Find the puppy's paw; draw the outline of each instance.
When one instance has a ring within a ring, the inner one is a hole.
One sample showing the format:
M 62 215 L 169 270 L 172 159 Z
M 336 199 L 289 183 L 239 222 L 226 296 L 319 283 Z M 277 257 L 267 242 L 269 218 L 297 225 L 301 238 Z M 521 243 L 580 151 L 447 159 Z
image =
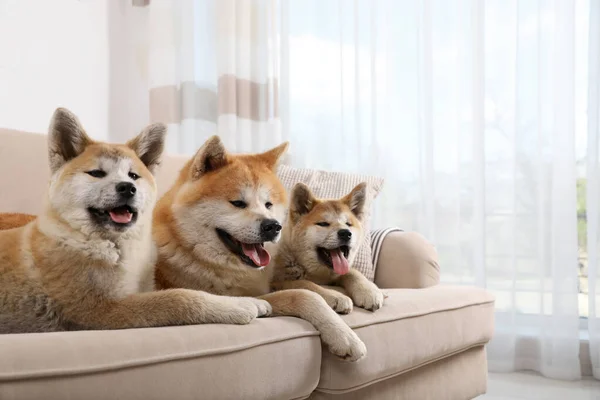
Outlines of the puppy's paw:
M 238 301 L 232 302 L 231 307 L 223 316 L 225 321 L 230 320 L 227 323 L 244 325 L 249 323 L 258 316 L 258 309 L 256 305 L 252 300 L 245 298 L 235 299 Z
M 355 305 L 370 311 L 375 311 L 382 307 L 384 299 L 384 295 L 382 291 L 373 283 L 369 282 L 356 289 L 351 293 L 352 299 Z
M 249 323 L 258 316 L 261 316 L 271 312 L 271 307 L 266 301 L 249 297 L 232 297 L 220 296 L 210 309 L 211 315 L 209 322 L 216 323 L 245 325 Z
M 366 346 L 351 328 L 344 324 L 339 326 L 334 326 L 325 332 L 321 332 L 321 337 L 323 342 L 328 348 L 330 352 L 345 361 L 352 362 L 358 361 L 366 356 L 367 352 Z
M 272 313 L 272 308 L 271 304 L 264 300 L 255 298 L 247 298 L 251 301 L 256 305 L 258 312 L 257 317 L 267 317 L 271 315 Z
M 353 303 L 351 298 L 343 294 L 339 293 L 333 293 L 331 294 L 327 294 L 324 298 L 328 305 L 335 311 L 340 314 L 347 314 L 351 312 L 353 308 Z

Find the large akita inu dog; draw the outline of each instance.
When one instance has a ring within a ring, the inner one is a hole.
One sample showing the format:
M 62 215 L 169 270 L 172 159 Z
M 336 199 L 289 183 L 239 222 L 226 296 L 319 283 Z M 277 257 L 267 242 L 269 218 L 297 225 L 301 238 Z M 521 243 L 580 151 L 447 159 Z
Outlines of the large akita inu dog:
M 156 254 L 151 235 L 152 210 L 156 200 L 156 187 L 152 172 L 162 153 L 166 128 L 160 124 L 151 125 L 124 146 L 95 142 L 89 138 L 75 116 L 65 109 L 56 109 L 48 133 L 50 170 L 52 174 L 43 213 L 24 226 L 0 231 L 0 333 L 38 332 L 83 329 L 114 329 L 202 323 L 248 323 L 257 316 L 268 314 L 271 306 L 265 301 L 252 298 L 225 297 L 184 289 L 154 291 L 154 269 Z M 23 218 L 13 224 L 27 223 Z
M 356 256 L 359 244 L 363 241 L 363 221 L 367 187 L 365 183 L 358 184 L 349 194 L 339 199 L 333 200 L 317 199 L 306 185 L 299 183 L 292 190 L 288 220 L 282 234 L 275 259 L 276 271 L 276 280 L 281 281 L 279 288 L 302 288 L 314 291 L 322 296 L 333 309 L 340 313 L 349 313 L 352 309 L 352 304 L 373 311 L 377 310 L 383 305 L 384 295 L 376 285 L 368 280 L 358 271 L 351 268 Z M 336 285 L 342 287 L 351 298 L 339 292 L 319 285 Z
M 321 338 L 333 354 L 350 361 L 355 361 L 365 356 L 367 347 L 318 294 L 305 290 L 287 290 L 270 293 L 274 269 L 270 264 L 271 257 L 264 245 L 279 240 L 287 205 L 285 190 L 275 173 L 278 160 L 287 148 L 287 143 L 261 154 L 247 155 L 235 155 L 227 153 L 220 139 L 215 136 L 208 140 L 182 169 L 178 180 L 157 204 L 154 219 L 154 238 L 158 248 L 157 285 L 163 288 L 185 288 L 201 290 L 221 295 L 257 296 L 271 303 L 273 315 L 297 316 L 310 322 L 321 332 Z

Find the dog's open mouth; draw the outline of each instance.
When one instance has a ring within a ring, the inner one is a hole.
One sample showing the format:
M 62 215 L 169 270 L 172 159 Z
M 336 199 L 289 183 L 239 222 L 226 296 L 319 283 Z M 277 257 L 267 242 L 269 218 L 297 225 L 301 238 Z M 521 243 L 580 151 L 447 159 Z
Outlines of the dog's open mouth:
M 246 264 L 252 267 L 257 268 L 263 267 L 269 264 L 271 258 L 263 243 L 243 243 L 239 241 L 222 229 L 216 228 L 216 231 L 219 237 L 228 249 L 240 257 L 241 260 Z
M 317 252 L 320 260 L 325 264 L 331 268 L 333 268 L 334 272 L 340 275 L 343 275 L 349 272 L 349 266 L 348 257 L 350 249 L 349 246 L 344 245 L 337 248 L 332 249 L 328 249 L 321 247 L 317 247 Z
M 123 227 L 128 226 L 136 221 L 137 217 L 137 211 L 132 207 L 128 205 L 122 205 L 111 209 L 107 209 L 89 208 L 87 209 L 97 222 L 104 223 L 109 222 L 119 227 Z

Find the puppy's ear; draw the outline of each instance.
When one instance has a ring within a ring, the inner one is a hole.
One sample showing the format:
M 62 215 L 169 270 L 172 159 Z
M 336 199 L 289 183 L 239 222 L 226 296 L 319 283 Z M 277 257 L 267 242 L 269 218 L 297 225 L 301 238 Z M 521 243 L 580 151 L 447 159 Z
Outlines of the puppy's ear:
M 297 183 L 292 190 L 290 205 L 290 216 L 293 222 L 294 222 L 303 215 L 309 213 L 314 207 L 318 201 L 314 196 L 308 186 L 302 183 Z
M 64 108 L 57 108 L 52 117 L 49 128 L 48 139 L 49 164 L 52 174 L 59 169 L 67 162 L 81 154 L 89 144 L 93 144 L 93 140 L 89 138 L 78 119 L 73 113 Z
M 357 185 L 350 193 L 341 199 L 343 203 L 347 204 L 351 210 L 359 220 L 363 220 L 362 219 L 364 215 L 365 207 L 367 192 L 367 183 L 363 182 Z
M 209 138 L 197 152 L 194 157 L 190 166 L 189 177 L 192 180 L 197 180 L 205 174 L 209 172 L 214 171 L 224 166 L 228 163 L 226 150 L 219 137 L 215 135 Z
M 161 123 L 155 123 L 144 128 L 139 135 L 127 142 L 126 145 L 135 151 L 137 155 L 146 166 L 151 173 L 154 173 L 159 164 L 164 148 L 164 144 L 167 131 L 167 127 Z
M 267 165 L 268 168 L 274 171 L 277 167 L 283 154 L 286 152 L 289 146 L 289 142 L 285 142 L 280 145 L 274 148 L 263 153 L 257 155 L 258 158 Z

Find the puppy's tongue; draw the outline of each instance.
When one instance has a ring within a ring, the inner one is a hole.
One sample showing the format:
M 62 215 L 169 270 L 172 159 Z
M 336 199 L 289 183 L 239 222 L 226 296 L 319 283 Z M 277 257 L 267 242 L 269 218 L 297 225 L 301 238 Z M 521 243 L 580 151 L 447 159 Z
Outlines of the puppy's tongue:
M 245 255 L 252 259 L 255 264 L 259 266 L 265 266 L 269 264 L 271 258 L 269 253 L 265 250 L 263 246 L 259 244 L 250 244 L 242 243 L 242 248 Z
M 110 217 L 113 222 L 121 224 L 126 224 L 130 222 L 131 222 L 133 214 L 129 212 L 130 211 L 125 208 L 118 207 L 110 211 L 109 212 Z
M 336 274 L 343 275 L 349 272 L 349 267 L 348 260 L 344 256 L 339 248 L 330 250 L 330 255 L 334 271 Z

